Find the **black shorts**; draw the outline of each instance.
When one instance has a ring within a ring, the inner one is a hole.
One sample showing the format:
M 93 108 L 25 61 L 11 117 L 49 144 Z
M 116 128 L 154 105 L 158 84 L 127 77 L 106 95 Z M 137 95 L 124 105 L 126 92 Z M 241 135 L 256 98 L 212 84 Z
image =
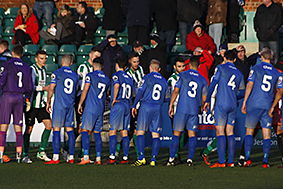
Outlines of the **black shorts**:
M 35 123 L 35 119 L 37 119 L 38 123 L 40 123 L 44 120 L 48 119 L 52 119 L 50 117 L 50 114 L 47 112 L 45 107 L 43 108 L 31 108 L 31 110 L 30 111 L 25 113 L 25 120 L 26 126 L 33 126 Z

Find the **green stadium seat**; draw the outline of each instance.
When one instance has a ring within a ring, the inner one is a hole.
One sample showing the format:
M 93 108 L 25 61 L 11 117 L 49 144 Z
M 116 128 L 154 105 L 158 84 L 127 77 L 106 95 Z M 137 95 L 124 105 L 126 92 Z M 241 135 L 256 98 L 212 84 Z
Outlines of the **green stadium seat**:
M 14 36 L 13 27 L 9 26 L 10 27 L 6 27 L 3 34 L 4 37 L 13 37 Z
M 46 84 L 49 84 L 51 81 L 51 74 L 47 74 L 46 77 Z
M 8 41 L 9 45 L 9 49 L 11 50 L 13 46 L 12 45 L 13 36 L 4 36 L 4 32 L 3 35 L 2 35 L 4 40 Z
M 106 37 L 95 37 L 94 42 L 96 45 L 101 43 L 105 38 Z
M 175 53 L 182 53 L 188 50 L 186 48 L 184 45 L 175 45 L 174 47 L 173 45 L 172 52 Z
M 124 37 L 118 37 L 118 44 L 121 45 L 127 45 L 128 43 L 128 38 Z
M 57 56 L 58 50 L 58 46 L 56 45 L 43 45 L 42 50 L 43 50 L 48 54 L 46 55 L 50 55 Z
M 81 45 L 78 50 L 77 53 L 77 55 L 88 55 L 93 47 L 93 45 Z
M 88 61 L 89 57 L 88 55 L 79 55 L 77 56 L 76 57 L 76 63 L 80 65 L 81 64 L 86 63 Z
M 46 66 L 45 66 L 47 74 L 51 74 L 58 69 L 58 65 L 56 64 L 46 64 Z
M 105 37 L 106 36 L 106 32 L 103 28 L 102 30 L 102 27 L 98 27 L 97 31 L 96 29 L 95 37 Z
M 18 14 L 19 8 L 17 7 L 11 7 L 13 8 L 9 8 L 5 11 L 4 16 L 6 18 L 16 18 L 17 14 Z
M 77 68 L 78 68 L 78 64 L 72 64 L 70 67 L 72 71 L 76 72 Z
M 58 55 L 70 54 L 75 55 L 77 51 L 76 48 L 76 46 L 75 45 L 71 45 L 67 44 L 69 45 L 62 45 L 58 53 Z
M 101 8 L 96 11 L 95 12 L 95 16 L 100 19 L 102 19 L 104 15 L 105 11 L 105 9 L 103 8 Z
M 0 35 L 2 38 L 3 32 L 3 28 L 0 24 Z
M 23 61 L 30 65 L 35 64 L 35 56 L 33 55 L 24 55 L 22 58 Z
M 126 27 L 125 30 L 123 32 L 119 32 L 118 35 L 118 37 L 128 37 L 128 32 Z
M 47 55 L 47 59 L 46 64 L 56 64 L 56 56 L 52 55 Z
M 14 27 L 14 25 L 15 19 L 13 18 L 4 18 L 4 22 L 3 22 L 5 27 L 10 27 L 8 26 Z
M 35 55 L 36 53 L 39 49 L 38 45 L 31 44 L 27 44 L 29 45 L 26 45 L 23 47 L 24 51 L 24 55 Z

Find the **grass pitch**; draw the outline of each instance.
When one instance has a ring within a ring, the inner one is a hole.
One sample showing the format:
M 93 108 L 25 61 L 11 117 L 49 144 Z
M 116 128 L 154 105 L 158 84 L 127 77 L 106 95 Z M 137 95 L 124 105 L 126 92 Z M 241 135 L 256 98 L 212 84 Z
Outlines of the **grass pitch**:
M 283 170 L 276 167 L 280 165 L 278 149 L 273 149 L 271 155 L 271 168 L 267 169 L 261 168 L 261 149 L 257 149 L 253 154 L 252 158 L 255 162 L 255 166 L 250 168 L 242 168 L 238 167 L 232 168 L 218 168 L 212 169 L 204 165 L 198 155 L 200 150 L 196 152 L 194 167 L 189 167 L 185 164 L 172 167 L 166 167 L 162 165 L 167 159 L 168 150 L 162 149 L 158 161 L 158 166 L 154 167 L 145 166 L 143 167 L 132 167 L 129 165 L 104 165 L 100 166 L 90 165 L 81 166 L 62 163 L 58 165 L 44 165 L 42 161 L 36 160 L 34 151 L 31 156 L 34 162 L 30 165 L 24 164 L 19 164 L 12 162 L 0 165 L 0 188 L 54 188 L 104 188 L 108 189 L 132 188 L 136 189 L 193 188 L 238 188 L 247 188 L 251 189 L 256 188 L 283 188 L 283 183 L 282 178 L 283 174 Z M 186 151 L 181 152 L 184 161 L 186 158 Z M 216 155 L 214 152 L 212 161 L 216 161 Z M 131 151 L 131 157 L 135 157 L 134 151 Z M 150 150 L 146 150 L 147 154 L 150 154 Z M 8 156 L 14 156 L 14 153 Z M 105 156 L 108 154 L 105 151 Z

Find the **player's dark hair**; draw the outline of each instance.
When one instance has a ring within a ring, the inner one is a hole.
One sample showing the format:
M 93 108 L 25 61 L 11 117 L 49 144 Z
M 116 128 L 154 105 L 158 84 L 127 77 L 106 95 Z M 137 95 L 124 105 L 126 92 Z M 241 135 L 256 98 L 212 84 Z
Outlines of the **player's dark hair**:
M 35 56 L 37 57 L 39 54 L 42 55 L 47 55 L 47 53 L 43 50 L 39 50 L 37 51 Z
M 135 57 L 139 57 L 139 54 L 135 52 L 131 52 L 128 56 L 128 60 L 129 60 Z
M 0 40 L 0 45 L 5 46 L 3 47 L 8 48 L 9 44 L 7 40 Z
M 195 56 L 195 55 L 191 57 L 190 60 L 189 64 L 193 67 L 198 68 L 198 67 L 200 64 L 200 56 Z
M 264 59 L 271 60 L 273 59 L 273 54 L 272 50 L 268 49 L 265 50 L 261 52 L 260 53 L 260 54 Z
M 236 55 L 235 51 L 231 50 L 229 50 L 225 52 L 224 55 L 224 56 L 227 60 L 234 61 L 236 57 Z
M 98 64 L 102 65 L 103 63 L 102 64 L 102 59 L 100 58 L 94 58 L 93 61 L 94 64 Z
M 23 54 L 23 47 L 20 45 L 15 45 L 12 50 L 13 53 L 16 54 L 16 55 L 21 57 Z
M 79 3 L 87 12 L 87 3 L 84 1 L 80 1 Z
M 184 64 L 185 60 L 186 60 L 184 56 L 177 56 L 175 59 L 174 65 L 176 65 L 177 62 L 183 62 Z
M 99 47 L 95 46 L 93 48 L 92 46 L 91 52 L 96 52 L 96 51 L 101 53 L 101 49 Z
M 127 65 L 127 61 L 125 57 L 123 56 L 118 57 L 116 60 L 117 65 L 118 63 L 119 68 L 123 68 L 124 69 Z

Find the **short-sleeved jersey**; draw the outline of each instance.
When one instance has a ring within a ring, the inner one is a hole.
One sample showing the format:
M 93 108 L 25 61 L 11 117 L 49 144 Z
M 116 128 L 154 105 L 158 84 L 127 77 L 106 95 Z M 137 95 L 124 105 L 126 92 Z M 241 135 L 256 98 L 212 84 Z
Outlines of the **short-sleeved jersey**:
M 32 75 L 32 71 L 30 67 L 20 59 L 18 58 L 13 58 L 8 61 L 9 62 L 5 62 L 1 65 L 0 70 L 0 91 L 1 89 L 3 93 L 8 93 L 23 94 L 29 97 L 31 96 L 33 89 Z
M 210 102 L 212 94 L 216 86 L 217 85 L 218 85 L 217 89 L 215 106 L 219 106 L 223 109 L 225 110 L 229 110 L 233 109 L 237 107 L 237 97 L 238 91 L 245 88 L 245 86 L 243 76 L 241 72 L 237 69 L 233 63 L 229 62 L 217 66 L 214 76 L 212 77 L 212 81 L 208 89 L 207 102 Z
M 276 90 L 276 86 L 278 81 L 279 75 L 279 73 L 271 64 L 264 62 L 261 63 L 256 65 L 251 69 L 249 76 L 248 81 L 254 83 L 253 88 L 247 102 L 247 108 L 251 108 L 264 109 L 268 110 L 271 106 L 273 101 Z
M 116 100 L 130 104 L 134 91 L 134 83 L 132 78 L 124 71 L 119 71 L 115 73 L 114 73 L 112 77 L 111 97 L 111 103 L 113 100 L 114 90 L 114 86 L 115 84 L 119 84 L 120 86 L 118 94 L 116 98 Z
M 191 69 L 191 70 L 186 71 L 179 74 L 180 77 L 175 86 L 176 87 L 180 89 L 179 94 L 179 99 L 176 112 L 179 113 L 183 113 L 193 115 L 195 115 L 199 113 L 199 108 L 202 104 L 202 98 L 203 96 L 207 96 L 207 82 L 205 78 L 199 74 L 199 72 Z
M 86 111 L 93 112 L 98 112 L 96 111 L 102 112 L 104 111 L 104 107 L 106 98 L 106 94 L 110 84 L 110 82 L 109 78 L 105 75 L 103 71 L 98 70 L 87 74 L 85 81 L 85 83 L 90 83 L 90 87 L 86 98 L 85 109 Z
M 63 108 L 68 108 L 74 104 L 75 100 L 76 93 L 79 77 L 76 73 L 72 71 L 70 67 L 62 67 L 54 72 L 51 76 L 51 84 L 56 84 L 55 90 L 55 94 L 54 107 Z
M 154 72 L 152 72 L 147 75 L 144 78 L 143 84 L 141 86 L 138 90 L 135 101 L 133 107 L 137 107 L 136 106 L 138 102 L 152 104 L 160 105 L 164 102 L 166 95 L 168 87 L 168 85 L 166 80 L 160 73 Z

